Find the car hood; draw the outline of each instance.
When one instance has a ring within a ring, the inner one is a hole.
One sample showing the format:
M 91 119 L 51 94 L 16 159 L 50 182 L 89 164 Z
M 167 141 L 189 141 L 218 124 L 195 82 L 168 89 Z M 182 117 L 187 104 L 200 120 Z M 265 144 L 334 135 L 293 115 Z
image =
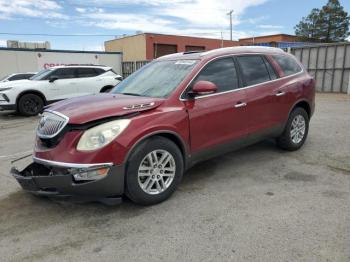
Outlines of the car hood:
M 25 85 L 32 84 L 32 81 L 30 80 L 24 79 L 26 80 L 18 80 L 12 81 L 0 82 L 0 92 L 1 90 L 1 89 L 11 87 L 21 86 Z
M 69 117 L 69 123 L 74 124 L 84 124 L 96 120 L 111 117 L 128 115 L 134 113 L 153 109 L 159 106 L 165 100 L 160 98 L 143 97 L 115 94 L 101 94 L 85 96 L 70 99 L 55 103 L 46 109 L 58 112 L 68 117 Z

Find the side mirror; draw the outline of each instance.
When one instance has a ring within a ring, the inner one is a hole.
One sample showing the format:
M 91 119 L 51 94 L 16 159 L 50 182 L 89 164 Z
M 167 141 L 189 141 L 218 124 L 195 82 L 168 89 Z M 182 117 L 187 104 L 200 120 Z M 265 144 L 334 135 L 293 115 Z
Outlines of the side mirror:
M 209 81 L 199 81 L 197 82 L 196 82 L 189 93 L 190 96 L 194 97 L 200 95 L 206 95 L 211 94 L 216 92 L 218 88 L 217 87 L 215 84 Z
M 118 74 L 115 78 L 116 80 L 121 81 L 123 80 L 123 77 L 119 75 Z
M 49 80 L 50 83 L 54 82 L 59 79 L 57 76 L 51 76 L 50 75 Z

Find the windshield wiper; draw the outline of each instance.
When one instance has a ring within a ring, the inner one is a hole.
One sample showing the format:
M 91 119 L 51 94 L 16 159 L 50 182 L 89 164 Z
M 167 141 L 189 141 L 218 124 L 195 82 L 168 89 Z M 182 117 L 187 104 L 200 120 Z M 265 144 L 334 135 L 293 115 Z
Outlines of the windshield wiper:
M 142 96 L 140 94 L 134 93 L 130 93 L 126 92 L 124 93 L 120 93 L 120 94 L 134 96 Z

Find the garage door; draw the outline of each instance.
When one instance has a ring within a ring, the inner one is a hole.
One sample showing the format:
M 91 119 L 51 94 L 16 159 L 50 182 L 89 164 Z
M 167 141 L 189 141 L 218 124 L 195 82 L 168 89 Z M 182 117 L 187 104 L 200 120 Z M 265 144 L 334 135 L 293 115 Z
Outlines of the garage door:
M 154 58 L 157 58 L 166 55 L 174 53 L 177 53 L 177 45 L 159 44 L 154 44 Z

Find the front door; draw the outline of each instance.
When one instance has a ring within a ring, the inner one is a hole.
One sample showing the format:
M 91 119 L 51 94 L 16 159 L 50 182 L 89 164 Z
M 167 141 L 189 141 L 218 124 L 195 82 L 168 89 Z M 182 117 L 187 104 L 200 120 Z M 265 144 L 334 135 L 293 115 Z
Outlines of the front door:
M 78 90 L 76 74 L 76 69 L 74 68 L 59 68 L 50 74 L 50 77 L 57 77 L 57 80 L 48 83 L 48 87 L 50 91 L 51 94 L 56 94 L 53 96 L 51 96 L 49 100 L 53 101 L 54 100 L 60 100 L 74 97 L 78 95 Z
M 198 96 L 193 99 L 189 99 L 185 102 L 189 116 L 190 126 L 191 148 L 192 154 L 196 154 L 197 152 L 210 151 L 225 145 L 229 145 L 232 141 L 238 140 L 246 135 L 246 125 L 247 121 L 246 110 L 246 93 L 244 89 L 240 89 L 240 83 L 234 62 L 232 57 L 218 59 L 209 63 L 199 74 L 190 86 L 198 81 L 203 80 L 210 81 L 217 85 L 218 89 L 216 93 L 202 96 Z

